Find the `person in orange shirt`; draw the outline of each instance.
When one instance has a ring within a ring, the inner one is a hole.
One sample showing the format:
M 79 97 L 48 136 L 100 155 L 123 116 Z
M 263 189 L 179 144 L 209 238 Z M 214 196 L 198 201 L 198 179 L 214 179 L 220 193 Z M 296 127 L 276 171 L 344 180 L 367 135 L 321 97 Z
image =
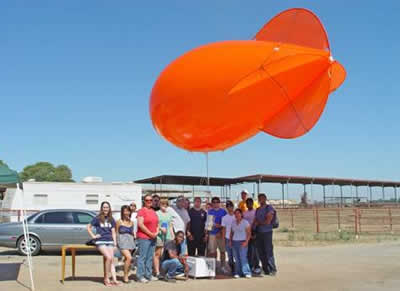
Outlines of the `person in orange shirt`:
M 242 199 L 238 205 L 238 208 L 242 210 L 242 212 L 248 211 L 247 210 L 246 200 L 248 197 L 249 193 L 245 188 L 241 193 L 241 199 Z M 253 208 L 256 209 L 259 207 L 259 204 L 255 201 L 254 200 Z

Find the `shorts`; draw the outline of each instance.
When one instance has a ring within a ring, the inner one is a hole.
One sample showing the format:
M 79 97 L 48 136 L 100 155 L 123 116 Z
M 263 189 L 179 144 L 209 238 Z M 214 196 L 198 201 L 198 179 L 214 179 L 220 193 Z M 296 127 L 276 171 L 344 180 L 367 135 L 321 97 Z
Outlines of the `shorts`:
M 96 241 L 95 244 L 98 247 L 104 246 L 108 247 L 112 247 L 116 246 L 114 244 L 114 242 L 106 241 Z
M 164 242 L 161 238 L 157 237 L 156 243 L 156 247 L 163 247 L 164 246 Z
M 221 234 L 217 235 L 209 235 L 208 244 L 208 252 L 212 254 L 216 253 L 217 252 L 217 248 L 220 252 L 221 253 L 225 253 L 225 246 L 224 239 Z

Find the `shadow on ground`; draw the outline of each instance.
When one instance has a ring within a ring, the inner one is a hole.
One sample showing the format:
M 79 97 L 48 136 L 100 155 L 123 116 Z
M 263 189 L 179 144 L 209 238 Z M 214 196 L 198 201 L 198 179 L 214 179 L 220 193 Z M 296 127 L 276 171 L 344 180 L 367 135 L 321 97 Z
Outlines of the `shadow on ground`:
M 0 282 L 5 281 L 17 281 L 21 265 L 21 263 L 0 263 Z
M 14 256 L 18 256 L 22 257 L 24 256 L 19 255 L 19 253 L 14 249 L 7 249 L 3 250 L 0 250 L 0 257 Z M 39 255 L 40 256 L 61 256 L 61 250 L 42 250 Z M 77 254 L 80 255 L 87 255 L 91 256 L 91 255 L 95 256 L 100 254 L 95 250 L 92 251 L 78 251 Z M 68 252 L 67 255 L 70 255 L 70 252 Z

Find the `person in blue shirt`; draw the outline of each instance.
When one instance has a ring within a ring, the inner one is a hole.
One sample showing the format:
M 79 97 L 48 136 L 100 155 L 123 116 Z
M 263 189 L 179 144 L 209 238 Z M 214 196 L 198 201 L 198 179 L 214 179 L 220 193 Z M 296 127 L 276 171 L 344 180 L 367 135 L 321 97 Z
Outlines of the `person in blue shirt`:
M 116 225 L 114 218 L 112 216 L 112 212 L 111 207 L 109 202 L 105 201 L 101 203 L 100 212 L 98 216 L 94 217 L 90 224 L 88 224 L 87 229 L 89 234 L 91 238 L 95 240 L 95 244 L 100 253 L 102 254 L 105 260 L 105 264 L 104 283 L 107 286 L 117 286 L 121 285 L 121 282 L 117 281 L 115 267 L 113 262 L 114 254 L 114 248 L 117 246 L 116 231 L 115 229 Z M 112 276 L 112 282 L 110 282 L 109 277 L 110 272 Z M 92 230 L 93 226 L 96 229 L 96 235 Z
M 222 218 L 228 213 L 224 209 L 220 207 L 220 199 L 217 197 L 213 197 L 211 201 L 212 205 L 212 209 L 208 210 L 207 216 L 208 246 L 208 256 L 211 257 L 217 258 L 217 250 L 219 250 L 221 263 L 222 271 L 225 272 L 225 265 L 226 261 L 225 252 L 225 242 L 224 238 L 222 234 L 222 224 L 221 226 Z
M 253 225 L 256 231 L 256 242 L 259 256 L 262 264 L 263 270 L 266 275 L 270 275 L 274 276 L 277 272 L 277 268 L 276 268 L 273 250 L 273 221 L 276 216 L 276 210 L 270 205 L 266 205 L 267 197 L 263 192 L 258 195 L 258 199 L 260 206 L 257 208 Z

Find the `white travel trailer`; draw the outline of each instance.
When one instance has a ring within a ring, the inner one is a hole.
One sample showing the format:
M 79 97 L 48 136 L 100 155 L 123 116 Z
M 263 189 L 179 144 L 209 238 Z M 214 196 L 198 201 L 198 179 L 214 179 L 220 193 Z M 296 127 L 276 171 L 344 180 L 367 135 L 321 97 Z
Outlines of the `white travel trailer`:
M 98 211 L 102 201 L 109 201 L 116 218 L 119 217 L 120 209 L 122 205 L 128 205 L 132 202 L 136 203 L 138 210 L 142 205 L 142 186 L 132 183 L 114 182 L 110 183 L 98 182 L 95 180 L 85 179 L 86 182 L 72 183 L 50 182 L 23 182 L 24 193 L 23 194 L 24 206 L 28 214 L 41 210 L 48 209 L 84 209 Z M 19 200 L 17 191 L 22 191 L 15 188 L 8 188 L 3 195 L 3 200 L 0 206 L 0 222 L 18 221 L 20 213 L 21 205 Z

